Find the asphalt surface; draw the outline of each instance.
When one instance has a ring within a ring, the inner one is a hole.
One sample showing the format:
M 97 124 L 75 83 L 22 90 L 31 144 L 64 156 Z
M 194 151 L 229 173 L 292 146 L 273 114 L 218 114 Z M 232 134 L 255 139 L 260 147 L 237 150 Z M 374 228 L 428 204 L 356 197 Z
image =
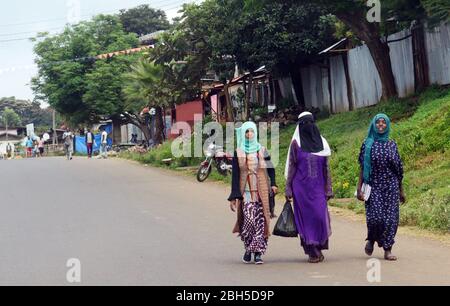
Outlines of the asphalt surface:
M 332 215 L 333 236 L 330 241 L 330 250 L 325 253 L 326 261 L 321 264 L 309 264 L 300 247 L 298 239 L 271 237 L 264 266 L 241 264 L 243 249 L 241 241 L 231 233 L 235 219 L 226 200 L 230 188 L 216 183 L 197 183 L 195 179 L 163 170 L 146 167 L 122 160 L 91 160 L 77 158 L 69 162 L 61 158 L 0 161 L 0 285 L 73 285 L 67 281 L 67 261 L 73 257 L 81 261 L 81 285 L 345 285 L 450 285 L 450 248 L 432 240 L 399 235 L 393 252 L 400 258 L 397 262 L 382 261 L 382 250 L 375 250 L 374 258 L 380 259 L 381 283 L 368 283 L 368 258 L 363 252 L 366 229 L 363 223 Z M 278 203 L 278 212 L 284 203 Z

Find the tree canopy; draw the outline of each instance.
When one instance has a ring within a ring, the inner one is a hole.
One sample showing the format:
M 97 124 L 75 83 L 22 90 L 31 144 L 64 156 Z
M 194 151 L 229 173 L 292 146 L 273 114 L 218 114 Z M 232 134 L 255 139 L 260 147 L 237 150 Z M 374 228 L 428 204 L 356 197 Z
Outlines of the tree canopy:
M 121 10 L 119 16 L 122 23 L 125 31 L 129 33 L 135 33 L 140 36 L 163 30 L 166 30 L 170 28 L 170 24 L 167 18 L 166 13 L 162 10 L 151 8 L 149 5 L 145 4 L 126 10 Z
M 36 61 L 38 68 L 38 76 L 32 80 L 32 86 L 38 100 L 46 101 L 69 121 L 75 124 L 85 122 L 92 122 L 105 117 L 118 116 L 123 110 L 123 101 L 122 90 L 123 74 L 128 71 L 129 67 L 134 60 L 134 56 L 115 57 L 104 60 L 95 60 L 96 55 L 133 48 L 139 46 L 136 34 L 126 33 L 118 16 L 100 15 L 88 21 L 72 26 L 68 26 L 62 34 L 50 36 L 46 33 L 40 34 L 36 40 L 36 44 L 34 50 L 37 56 Z
M 21 124 L 21 120 L 19 116 L 14 110 L 7 107 L 0 113 L 0 118 L 3 125 L 11 127 L 12 126 L 16 126 Z

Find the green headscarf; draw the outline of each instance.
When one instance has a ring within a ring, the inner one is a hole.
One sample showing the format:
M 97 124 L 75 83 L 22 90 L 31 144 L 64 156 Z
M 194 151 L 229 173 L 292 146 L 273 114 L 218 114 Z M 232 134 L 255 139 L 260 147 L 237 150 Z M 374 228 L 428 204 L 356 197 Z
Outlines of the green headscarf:
M 245 122 L 241 127 L 236 129 L 237 141 L 237 147 L 244 151 L 245 153 L 249 154 L 258 152 L 261 148 L 262 147 L 260 143 L 258 141 L 258 133 L 256 123 L 248 121 L 250 122 Z M 246 132 L 250 129 L 252 129 L 254 133 L 254 137 L 251 139 L 247 139 L 245 136 Z
M 365 141 L 364 164 L 363 171 L 363 175 L 364 183 L 369 184 L 371 173 L 371 152 L 374 141 L 385 142 L 389 141 L 390 127 L 390 120 L 388 116 L 384 114 L 377 114 L 372 120 L 368 131 L 368 135 Z M 382 134 L 379 133 L 376 127 L 376 124 L 379 119 L 384 119 L 387 126 L 384 133 Z

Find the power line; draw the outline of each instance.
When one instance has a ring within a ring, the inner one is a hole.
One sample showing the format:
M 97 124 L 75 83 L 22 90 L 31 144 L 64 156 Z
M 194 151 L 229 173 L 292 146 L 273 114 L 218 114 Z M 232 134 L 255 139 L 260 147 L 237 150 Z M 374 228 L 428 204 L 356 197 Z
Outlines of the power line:
M 20 32 L 16 33 L 12 33 L 6 34 L 7 33 L 1 34 L 0 33 L 0 37 L 9 36 L 21 35 L 26 34 L 30 34 L 43 32 L 47 32 L 55 30 L 59 30 L 64 29 L 61 27 L 54 27 L 56 28 L 45 29 L 47 30 L 34 31 Z
M 197 1 L 193 1 L 189 2 L 185 2 L 175 5 L 177 6 L 168 7 L 168 5 L 166 5 L 158 7 L 152 7 L 155 9 L 159 9 L 172 10 L 177 8 L 181 8 L 184 4 L 190 3 L 194 3 Z M 31 39 L 35 37 L 26 37 L 22 38 L 17 38 L 0 40 L 0 43 L 8 42 L 23 41 Z M 21 33 L 9 34 L 0 34 L 0 36 L 4 36 L 2 35 L 9 36 L 17 35 L 21 34 L 34 33 L 36 34 L 40 32 L 46 32 L 45 30 L 43 31 L 33 31 Z M 54 30 L 62 30 L 66 27 L 57 27 L 59 28 L 55 28 L 47 30 L 47 31 Z M 103 13 L 98 13 L 100 14 L 95 14 L 98 15 Z
M 17 26 L 28 25 L 43 23 L 57 21 L 63 21 L 68 19 L 66 18 L 56 18 L 52 19 L 47 19 L 28 22 L 20 23 L 5 24 L 1 25 L 0 23 L 0 28 L 3 27 Z M 81 17 L 89 17 L 95 15 L 103 14 L 116 13 L 125 8 L 121 8 L 121 9 L 107 11 L 101 12 L 96 12 L 87 14 L 83 14 L 79 16 Z M 163 3 L 167 3 L 169 1 L 156 1 L 155 4 Z M 160 9 L 164 7 L 165 6 L 157 7 L 152 7 L 150 3 L 150 7 L 154 8 L 155 9 Z M 167 5 L 172 5 L 175 3 L 171 3 Z

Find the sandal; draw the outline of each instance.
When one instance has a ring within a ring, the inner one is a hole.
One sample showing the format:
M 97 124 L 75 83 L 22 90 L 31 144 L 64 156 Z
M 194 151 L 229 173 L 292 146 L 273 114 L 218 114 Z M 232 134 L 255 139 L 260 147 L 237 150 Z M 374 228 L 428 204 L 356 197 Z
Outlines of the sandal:
M 392 255 L 391 251 L 385 251 L 385 255 L 384 256 L 385 260 L 390 261 L 397 261 L 397 257 L 393 255 Z
M 319 262 L 323 262 L 325 259 L 325 258 L 321 251 L 320 250 Z
M 372 256 L 372 255 L 374 251 L 374 242 L 369 241 L 366 243 L 365 250 L 366 255 L 371 256 Z
M 309 257 L 308 262 L 311 263 L 315 264 L 320 262 L 320 257 Z

